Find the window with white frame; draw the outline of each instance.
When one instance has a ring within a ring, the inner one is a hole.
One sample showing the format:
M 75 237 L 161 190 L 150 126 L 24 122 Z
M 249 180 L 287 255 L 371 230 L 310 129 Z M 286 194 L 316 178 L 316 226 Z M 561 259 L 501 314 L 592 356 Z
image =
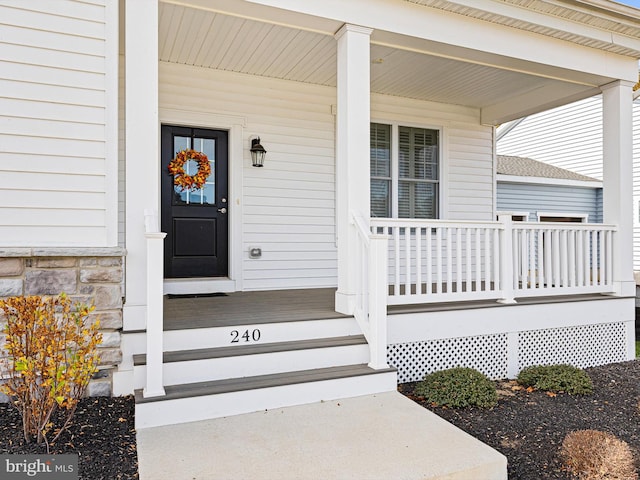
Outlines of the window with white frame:
M 547 222 L 570 223 L 588 223 L 588 214 L 584 213 L 568 213 L 546 212 L 537 212 L 537 216 L 538 222 Z
M 439 130 L 378 123 L 372 123 L 370 135 L 371 197 L 371 216 L 387 218 L 439 218 L 439 140 L 440 134 Z

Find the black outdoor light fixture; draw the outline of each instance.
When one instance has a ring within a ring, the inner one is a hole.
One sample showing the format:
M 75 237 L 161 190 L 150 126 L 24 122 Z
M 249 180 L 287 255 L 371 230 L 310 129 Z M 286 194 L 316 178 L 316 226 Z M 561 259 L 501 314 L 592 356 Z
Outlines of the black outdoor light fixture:
M 264 148 L 260 143 L 260 136 L 255 138 L 251 139 L 251 146 L 250 150 L 252 162 L 253 167 L 263 167 L 264 163 L 264 159 L 267 152 Z

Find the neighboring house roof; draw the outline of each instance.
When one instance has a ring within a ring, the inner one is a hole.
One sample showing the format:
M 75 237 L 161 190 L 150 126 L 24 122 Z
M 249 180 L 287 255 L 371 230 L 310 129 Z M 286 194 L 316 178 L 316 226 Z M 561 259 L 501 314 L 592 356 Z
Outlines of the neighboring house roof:
M 524 157 L 501 155 L 497 155 L 497 174 L 514 176 L 548 178 L 564 180 L 572 180 L 600 182 L 597 179 L 583 175 L 539 161 Z

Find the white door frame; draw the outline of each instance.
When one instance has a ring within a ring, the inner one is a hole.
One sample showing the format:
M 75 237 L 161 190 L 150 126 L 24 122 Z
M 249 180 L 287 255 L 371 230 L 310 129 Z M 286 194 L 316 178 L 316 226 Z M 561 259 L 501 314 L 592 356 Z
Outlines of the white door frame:
M 228 240 L 229 270 L 228 277 L 224 278 L 180 279 L 164 279 L 164 293 L 184 294 L 189 293 L 229 292 L 242 290 L 242 194 L 242 177 L 244 161 L 243 135 L 246 124 L 246 117 L 197 111 L 166 108 L 159 108 L 159 124 L 179 125 L 189 127 L 225 130 L 229 133 L 228 141 L 229 207 L 229 235 Z

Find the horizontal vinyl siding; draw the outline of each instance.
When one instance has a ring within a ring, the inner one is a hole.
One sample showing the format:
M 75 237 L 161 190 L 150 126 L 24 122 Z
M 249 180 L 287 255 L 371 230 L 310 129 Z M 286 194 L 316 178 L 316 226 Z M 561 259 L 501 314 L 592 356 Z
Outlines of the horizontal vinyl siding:
M 513 155 L 527 157 L 602 180 L 602 96 L 597 96 L 527 117 L 515 128 L 501 139 L 496 146 L 499 155 Z
M 537 212 L 544 212 L 588 214 L 588 222 L 601 222 L 601 198 L 599 194 L 599 189 L 549 185 L 537 185 L 500 182 L 498 179 L 497 192 L 497 208 L 499 212 L 529 212 L 529 221 L 537 221 Z
M 336 102 L 334 89 L 171 64 L 160 63 L 160 107 L 236 115 L 246 118 L 246 127 L 243 132 L 243 158 L 229 158 L 230 163 L 243 162 L 243 192 L 230 200 L 230 215 L 234 214 L 233 206 L 237 198 L 243 207 L 242 230 L 243 242 L 242 249 L 243 289 L 249 290 L 324 287 L 336 286 L 337 258 L 335 243 L 335 209 L 334 120 L 330 106 Z M 249 138 L 259 134 L 267 152 L 264 168 L 251 167 L 248 151 Z M 261 259 L 249 259 L 249 247 L 258 247 L 263 250 Z
M 243 162 L 242 194 L 230 200 L 232 216 L 235 199 L 243 204 L 242 233 L 242 247 L 243 289 L 249 290 L 321 287 L 334 287 L 337 280 L 337 259 L 335 231 L 335 119 L 331 108 L 336 102 L 336 89 L 178 65 L 160 62 L 160 107 L 237 116 L 247 119 L 243 134 L 243 158 L 230 158 L 230 162 Z M 444 127 L 446 142 L 456 146 L 452 153 L 445 153 L 445 169 L 454 180 L 452 188 L 445 189 L 447 194 L 465 192 L 465 198 L 446 200 L 456 218 L 490 218 L 492 210 L 492 177 L 491 128 L 478 127 L 478 112 L 469 109 L 372 94 L 372 118 L 427 127 Z M 264 168 L 251 168 L 248 151 L 249 137 L 257 134 L 268 152 Z M 250 259 L 247 252 L 250 247 L 262 247 L 262 259 Z
M 0 246 L 103 246 L 107 244 L 106 188 L 106 11 L 104 2 L 96 0 L 90 2 L 69 0 L 43 1 L 0 0 L 0 20 L 2 31 L 0 45 Z

